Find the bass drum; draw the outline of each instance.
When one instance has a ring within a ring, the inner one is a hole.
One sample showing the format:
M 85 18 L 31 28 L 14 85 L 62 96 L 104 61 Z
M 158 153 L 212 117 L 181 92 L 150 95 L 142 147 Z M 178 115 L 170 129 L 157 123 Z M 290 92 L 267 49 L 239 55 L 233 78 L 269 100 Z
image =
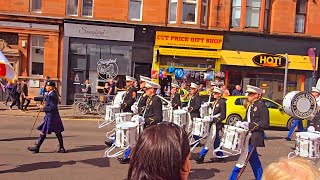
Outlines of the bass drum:
M 288 114 L 290 116 L 299 118 L 304 119 L 308 118 L 313 114 L 314 114 L 317 108 L 316 100 L 314 96 L 310 93 L 298 91 L 293 91 L 289 93 L 288 93 L 283 100 L 283 108 L 287 115 Z

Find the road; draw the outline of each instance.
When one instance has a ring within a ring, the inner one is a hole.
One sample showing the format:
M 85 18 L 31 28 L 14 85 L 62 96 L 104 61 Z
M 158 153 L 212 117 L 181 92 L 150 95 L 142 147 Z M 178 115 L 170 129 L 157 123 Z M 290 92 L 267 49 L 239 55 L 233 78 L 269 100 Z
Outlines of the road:
M 81 120 L 64 120 L 64 125 L 66 130 L 63 134 L 66 148 L 68 152 L 64 154 L 53 153 L 57 147 L 58 142 L 54 134 L 48 136 L 42 147 L 39 154 L 33 154 L 26 149 L 33 144 L 37 139 L 38 133 L 35 129 L 30 140 L 28 137 L 34 118 L 30 117 L 23 117 L 5 116 L 0 114 L 0 160 L 0 179 L 29 179 L 36 180 L 57 179 L 80 180 L 85 179 L 96 180 L 109 179 L 116 180 L 125 179 L 127 174 L 128 166 L 119 164 L 116 159 L 103 158 L 104 151 L 106 148 L 103 142 L 105 139 L 105 132 L 113 127 L 105 129 L 97 129 L 97 121 Z M 289 142 L 282 140 L 288 131 L 280 130 L 270 130 L 265 133 L 267 133 L 266 148 L 262 148 L 258 149 L 264 169 L 269 163 L 277 161 L 281 157 L 286 157 L 294 145 L 293 141 Z M 225 163 L 213 163 L 209 161 L 213 153 L 207 155 L 204 164 L 199 165 L 192 161 L 192 170 L 189 179 L 227 179 L 237 160 L 237 157 L 229 157 Z M 254 179 L 250 166 L 247 167 L 241 179 L 245 180 Z M 193 152 L 199 152 L 201 148 L 197 148 Z M 38 124 L 43 120 L 39 119 Z

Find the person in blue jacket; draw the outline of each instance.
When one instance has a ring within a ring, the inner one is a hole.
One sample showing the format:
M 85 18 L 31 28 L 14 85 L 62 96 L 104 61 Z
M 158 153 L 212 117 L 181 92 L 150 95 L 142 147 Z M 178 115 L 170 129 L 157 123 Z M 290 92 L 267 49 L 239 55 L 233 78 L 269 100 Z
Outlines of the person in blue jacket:
M 57 138 L 59 142 L 59 149 L 56 151 L 59 153 L 64 153 L 66 152 L 64 147 L 63 142 L 62 132 L 64 131 L 64 127 L 61 120 L 58 110 L 58 101 L 59 99 L 58 94 L 56 90 L 56 86 L 55 82 L 50 81 L 46 81 L 46 91 L 48 92 L 45 98 L 45 105 L 40 105 L 40 110 L 44 111 L 45 113 L 44 122 L 37 128 L 40 132 L 41 130 L 40 136 L 37 143 L 35 147 L 28 147 L 28 150 L 33 152 L 34 153 L 39 153 L 39 150 L 46 137 L 47 134 L 51 134 L 53 132 L 55 133 Z

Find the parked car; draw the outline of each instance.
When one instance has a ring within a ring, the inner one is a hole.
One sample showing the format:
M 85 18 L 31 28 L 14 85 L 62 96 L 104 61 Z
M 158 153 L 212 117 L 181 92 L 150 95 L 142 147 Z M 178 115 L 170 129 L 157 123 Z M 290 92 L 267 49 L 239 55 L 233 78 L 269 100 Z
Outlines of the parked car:
M 270 126 L 277 127 L 285 127 L 289 129 L 291 129 L 291 127 L 295 119 L 284 112 L 282 105 L 281 105 L 274 101 L 267 98 L 262 98 L 262 101 L 265 103 L 269 110 L 270 122 Z M 246 110 L 244 106 L 243 107 L 243 103 L 246 98 L 246 96 L 229 96 L 224 98 L 228 99 L 227 100 L 226 102 L 227 106 L 227 113 L 226 117 L 228 117 L 223 121 L 224 123 L 233 125 L 234 124 L 238 121 L 243 119 L 245 116 Z M 304 121 L 303 122 L 304 127 L 306 127 L 307 123 L 308 122 Z

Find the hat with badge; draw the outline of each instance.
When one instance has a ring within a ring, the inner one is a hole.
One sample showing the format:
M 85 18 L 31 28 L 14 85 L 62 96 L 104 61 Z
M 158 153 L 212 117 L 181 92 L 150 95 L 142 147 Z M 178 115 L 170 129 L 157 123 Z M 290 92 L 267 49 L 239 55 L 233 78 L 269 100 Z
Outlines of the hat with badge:
M 197 89 L 198 89 L 199 86 L 196 84 L 195 83 L 191 83 L 190 88 Z
M 126 81 L 131 81 L 132 82 L 136 81 L 136 79 L 132 77 L 128 76 L 126 76 Z
M 46 86 L 49 86 L 56 87 L 56 83 L 52 81 L 47 81 L 46 84 Z
M 174 88 L 180 88 L 180 86 L 178 84 L 174 83 L 173 83 L 170 85 Z
M 140 81 L 144 82 L 148 81 L 152 81 L 151 78 L 144 76 L 141 75 L 140 77 Z
M 312 91 L 310 92 L 315 92 L 320 93 L 320 89 L 316 87 L 312 87 Z
M 249 93 L 263 94 L 263 90 L 260 88 L 255 86 L 249 85 L 246 86 L 247 88 L 246 92 Z
M 224 92 L 225 91 L 218 87 L 215 87 L 213 91 L 215 93 L 223 94 Z
M 160 85 L 159 84 L 152 81 L 146 81 L 145 88 L 152 88 L 156 89 L 160 88 Z

